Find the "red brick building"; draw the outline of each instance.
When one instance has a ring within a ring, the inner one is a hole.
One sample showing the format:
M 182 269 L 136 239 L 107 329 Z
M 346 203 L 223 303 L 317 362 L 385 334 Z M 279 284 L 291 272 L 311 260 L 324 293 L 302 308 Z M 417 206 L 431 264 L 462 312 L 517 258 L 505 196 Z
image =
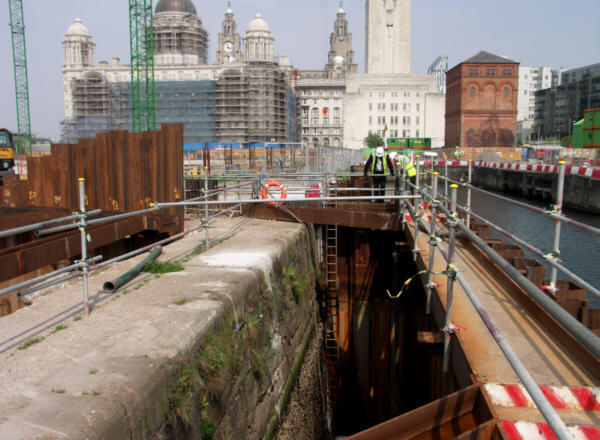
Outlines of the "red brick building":
M 510 147 L 517 146 L 516 126 L 518 95 L 519 63 L 496 55 L 482 51 L 448 71 L 446 75 L 446 84 L 445 147 L 459 146 L 465 148 Z

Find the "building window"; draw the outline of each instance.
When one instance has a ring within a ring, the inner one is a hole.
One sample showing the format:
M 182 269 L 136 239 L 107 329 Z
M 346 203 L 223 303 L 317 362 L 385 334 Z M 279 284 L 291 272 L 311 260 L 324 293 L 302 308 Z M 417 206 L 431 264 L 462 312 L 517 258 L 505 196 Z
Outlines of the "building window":
M 339 117 L 335 117 L 334 120 L 334 125 L 339 125 L 340 123 L 340 119 Z
M 318 115 L 319 113 L 319 112 L 318 108 L 314 107 L 313 109 L 312 107 L 312 115 Z
M 183 72 L 179 71 L 181 72 L 178 72 L 178 80 L 182 80 L 184 79 L 184 75 Z
M 509 95 L 509 89 L 510 88 L 506 87 L 504 89 L 504 96 L 508 97 Z
M 372 103 L 369 103 L 369 111 L 372 111 Z
M 487 69 L 486 72 L 486 76 L 495 76 L 495 69 Z
M 419 112 L 420 112 L 420 103 L 417 103 L 416 106 L 416 111 Z
M 368 124 L 371 125 L 372 125 L 372 116 L 369 116 L 368 120 Z
M 472 88 L 471 86 L 470 92 L 471 96 L 475 96 L 476 92 L 476 88 L 473 86 Z
M 415 138 L 416 136 L 418 138 L 420 133 L 419 130 L 416 130 Z
M 420 117 L 418 116 L 416 116 L 416 124 L 419 125 L 420 123 Z M 418 135 L 417 136 L 418 138 Z
M 308 125 L 308 118 L 303 118 L 302 121 L 302 125 Z
M 308 115 L 308 107 L 304 107 L 302 111 L 303 115 Z
M 314 126 L 318 125 L 318 118 L 313 118 L 313 124 L 311 125 L 316 125 Z
M 340 109 L 341 108 L 338 107 L 334 108 L 334 115 L 340 115 Z

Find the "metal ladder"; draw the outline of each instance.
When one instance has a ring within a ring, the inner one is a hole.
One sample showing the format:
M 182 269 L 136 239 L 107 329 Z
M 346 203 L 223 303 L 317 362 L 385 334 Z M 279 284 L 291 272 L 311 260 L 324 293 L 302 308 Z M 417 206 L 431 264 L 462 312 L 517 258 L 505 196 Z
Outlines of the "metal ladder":
M 337 401 L 338 383 L 338 359 L 339 355 L 338 340 L 339 331 L 338 284 L 337 256 L 338 242 L 338 226 L 328 224 L 326 227 L 326 236 L 325 255 L 327 290 L 326 293 L 326 312 L 327 320 L 325 328 L 325 346 L 329 403 L 330 409 L 333 409 Z M 334 196 L 337 192 L 334 185 L 333 187 L 329 187 L 328 196 Z M 330 202 L 331 205 L 335 206 L 335 202 Z

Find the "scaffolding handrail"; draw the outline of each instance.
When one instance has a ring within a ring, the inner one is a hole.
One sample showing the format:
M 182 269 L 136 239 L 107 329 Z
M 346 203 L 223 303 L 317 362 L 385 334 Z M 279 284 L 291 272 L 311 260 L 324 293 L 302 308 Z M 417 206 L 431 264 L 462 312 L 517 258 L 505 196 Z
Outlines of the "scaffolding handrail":
M 525 203 L 493 193 L 468 183 L 456 181 L 440 175 L 439 177 L 449 182 L 457 184 L 466 188 L 470 188 L 480 192 L 521 207 L 544 215 L 553 219 L 567 224 L 589 233 L 600 236 L 600 229 L 594 227 L 567 217 L 562 214 L 558 214 L 551 210 L 545 210 L 541 208 L 529 205 Z
M 0 297 L 19 289 L 29 286 L 61 274 L 64 273 L 73 271 L 78 269 L 82 267 L 88 263 L 85 262 L 78 262 L 76 263 L 57 270 L 22 282 L 2 289 L 0 289 Z M 98 255 L 98 256 L 88 259 L 87 262 L 94 262 L 99 261 L 103 258 L 102 255 Z
M 33 231 L 38 229 L 47 227 L 55 224 L 78 219 L 81 214 L 74 214 L 72 215 L 58 218 L 24 226 L 16 228 L 0 231 L 0 238 L 3 238 L 16 235 L 21 233 Z M 100 208 L 86 212 L 88 216 L 98 215 L 102 212 Z
M 467 296 L 477 311 L 486 326 L 511 366 L 532 398 L 538 409 L 553 431 L 560 440 L 571 440 L 572 438 L 564 422 L 558 415 L 556 411 L 549 402 L 534 379 L 495 324 L 492 318 L 483 306 L 474 292 L 458 271 L 456 274 L 456 279 L 461 285 Z M 409 204 L 407 204 L 408 209 L 411 214 L 421 225 L 430 236 L 431 232 L 425 222 L 416 216 L 414 208 Z M 437 242 L 436 244 L 442 256 L 448 261 L 448 254 L 441 243 Z M 415 223 L 415 230 L 420 227 Z
M 463 206 L 458 205 L 459 210 L 469 214 L 481 221 L 488 226 L 496 230 L 517 244 L 520 245 L 523 250 L 532 252 L 534 254 L 542 258 L 544 262 L 550 265 L 568 277 L 572 281 L 582 287 L 587 291 L 600 299 L 600 290 L 599 290 L 556 261 L 552 254 L 546 254 L 538 248 L 528 243 L 481 216 Z
M 581 344 L 592 352 L 596 357 L 600 358 L 600 338 L 570 314 L 561 306 L 546 295 L 535 285 L 488 245 L 479 237 L 461 222 L 459 222 L 458 226 L 465 236 L 479 248 L 513 280 L 523 289 L 542 307 L 555 319 L 573 335 Z M 442 205 L 438 206 L 447 216 L 451 214 L 449 210 Z

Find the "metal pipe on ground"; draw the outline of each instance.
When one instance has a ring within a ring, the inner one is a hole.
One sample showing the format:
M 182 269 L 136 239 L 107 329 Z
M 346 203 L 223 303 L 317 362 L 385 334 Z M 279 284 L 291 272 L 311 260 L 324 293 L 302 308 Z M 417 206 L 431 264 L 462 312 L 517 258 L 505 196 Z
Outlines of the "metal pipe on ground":
M 507 261 L 497 253 L 486 243 L 462 223 L 459 221 L 458 226 L 468 239 L 472 242 L 509 276 L 513 280 L 522 288 L 556 320 L 563 326 L 585 347 L 597 357 L 600 358 L 600 338 L 593 333 L 571 315 L 563 308 L 545 294 L 536 286 Z M 449 211 L 444 207 L 440 206 L 441 210 L 447 215 L 451 215 Z
M 456 278 L 480 316 L 506 358 L 517 375 L 532 398 L 538 409 L 553 431 L 559 440 L 573 440 L 564 422 L 558 415 L 556 411 L 549 402 L 533 378 L 495 324 L 493 320 L 481 303 L 462 275 L 458 272 Z M 441 243 L 436 244 L 444 258 L 448 261 L 448 254 Z M 412 216 L 416 213 L 409 204 L 408 208 Z M 422 226 L 428 230 L 426 223 L 419 219 L 418 222 L 422 223 Z
M 119 277 L 112 281 L 105 282 L 103 286 L 103 290 L 109 293 L 113 293 L 121 287 L 126 284 L 138 275 L 143 269 L 146 265 L 154 261 L 160 254 L 162 250 L 162 246 L 155 246 L 152 250 L 148 256 L 142 261 L 129 270 Z

